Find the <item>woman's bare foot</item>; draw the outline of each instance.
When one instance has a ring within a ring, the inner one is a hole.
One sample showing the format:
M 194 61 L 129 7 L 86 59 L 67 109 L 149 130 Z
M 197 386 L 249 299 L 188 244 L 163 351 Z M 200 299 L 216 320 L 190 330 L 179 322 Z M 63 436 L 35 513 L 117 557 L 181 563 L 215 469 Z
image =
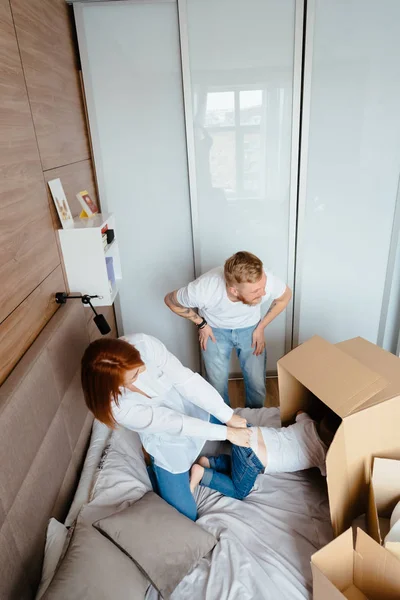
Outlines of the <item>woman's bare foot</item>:
M 205 468 L 210 468 L 210 463 L 208 458 L 204 456 L 203 456 L 198 460 L 198 464 Z
M 194 491 L 197 486 L 200 482 L 203 476 L 204 472 L 204 467 L 199 464 L 194 464 L 191 469 L 190 474 L 190 489 L 193 494 L 195 492 Z

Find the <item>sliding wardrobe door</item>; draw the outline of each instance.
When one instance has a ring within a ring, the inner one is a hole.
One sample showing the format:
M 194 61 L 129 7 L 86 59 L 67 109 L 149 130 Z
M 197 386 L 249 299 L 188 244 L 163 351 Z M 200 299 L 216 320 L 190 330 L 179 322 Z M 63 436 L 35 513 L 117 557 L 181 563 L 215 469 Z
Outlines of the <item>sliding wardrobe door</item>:
M 309 0 L 307 11 L 302 145 L 301 150 L 299 220 L 295 316 L 295 342 L 301 342 L 316 333 L 333 342 L 360 335 L 395 351 L 398 334 L 399 280 L 398 231 L 400 220 L 397 210 L 400 168 L 400 2 L 395 0 Z
M 196 270 L 198 275 L 222 263 L 237 250 L 248 250 L 259 256 L 267 266 L 292 287 L 293 280 L 299 103 L 303 22 L 303 3 L 292 0 L 178 0 L 179 9 L 188 149 Z M 276 360 L 290 348 L 292 322 L 290 309 L 275 320 L 266 330 L 269 371 L 276 371 Z
M 166 1 L 110 2 L 76 6 L 75 10 L 89 116 L 102 208 L 115 214 L 122 266 L 122 282 L 119 297 L 123 333 L 143 332 L 159 337 L 186 365 L 198 369 L 199 359 L 195 328 L 169 311 L 163 301 L 165 294 L 191 281 L 194 276 L 194 268 L 189 195 L 177 4 Z

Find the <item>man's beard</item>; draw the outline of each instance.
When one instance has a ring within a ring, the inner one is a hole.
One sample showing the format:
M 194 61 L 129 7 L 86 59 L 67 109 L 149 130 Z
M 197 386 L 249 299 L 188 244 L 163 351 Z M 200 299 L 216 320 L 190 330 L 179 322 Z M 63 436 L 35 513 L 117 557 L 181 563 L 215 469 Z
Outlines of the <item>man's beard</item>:
M 261 296 L 259 299 L 251 301 L 247 301 L 243 296 L 239 295 L 237 297 L 239 301 L 246 305 L 251 306 L 255 306 L 261 303 Z

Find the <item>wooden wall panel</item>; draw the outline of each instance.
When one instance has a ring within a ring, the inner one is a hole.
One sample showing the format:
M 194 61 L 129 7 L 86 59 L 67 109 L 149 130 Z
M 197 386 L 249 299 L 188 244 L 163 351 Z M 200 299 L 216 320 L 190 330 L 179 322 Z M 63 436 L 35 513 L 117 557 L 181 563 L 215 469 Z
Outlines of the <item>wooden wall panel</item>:
M 94 169 L 91 160 L 81 87 L 69 10 L 64 0 L 0 0 L 0 310 L 0 383 L 3 381 L 58 308 L 54 299 L 55 292 L 67 289 L 55 231 L 60 226 L 47 183 L 51 179 L 59 177 L 63 184 L 73 215 L 79 215 L 80 206 L 75 197 L 76 192 L 87 189 L 97 203 Z M 113 329 L 109 336 L 117 336 L 113 307 L 104 307 L 100 309 Z M 89 337 L 94 340 L 100 335 L 92 320 L 93 313 L 87 310 Z
M 47 170 L 91 158 L 79 74 L 77 67 L 74 40 L 68 6 L 64 0 L 10 0 L 27 86 L 43 169 Z
M 64 280 L 60 264 L 6 319 L 0 325 L 0 383 L 2 383 L 9 373 L 39 334 L 59 306 L 55 301 L 55 292 L 64 290 Z
M 4 320 L 56 267 L 60 262 L 51 218 L 48 207 L 47 191 L 42 172 L 22 69 L 8 0 L 0 0 L 0 198 L 0 322 Z
M 87 160 L 46 171 L 44 174 L 46 182 L 60 177 L 73 217 L 78 216 L 81 211 L 81 206 L 76 198 L 76 194 L 80 191 L 87 190 L 94 201 L 98 203 L 94 173 L 91 160 Z M 48 189 L 49 203 L 54 221 L 57 228 L 61 227 L 58 217 L 50 192 Z

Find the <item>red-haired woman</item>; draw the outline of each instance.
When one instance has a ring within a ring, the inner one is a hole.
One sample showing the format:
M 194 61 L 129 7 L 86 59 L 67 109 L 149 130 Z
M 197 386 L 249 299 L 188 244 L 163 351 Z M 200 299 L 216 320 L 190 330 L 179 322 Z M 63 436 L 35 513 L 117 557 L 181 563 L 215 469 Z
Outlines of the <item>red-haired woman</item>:
M 250 435 L 245 419 L 235 415 L 216 390 L 199 375 L 186 368 L 166 348 L 159 340 L 144 334 L 137 334 L 121 339 L 100 339 L 90 344 L 82 358 L 82 384 L 87 405 L 96 418 L 110 427 L 121 426 L 138 432 L 144 447 L 151 457 L 160 495 L 169 503 L 192 520 L 197 518 L 197 506 L 189 486 L 189 471 L 207 440 L 228 440 L 239 446 L 249 447 Z

